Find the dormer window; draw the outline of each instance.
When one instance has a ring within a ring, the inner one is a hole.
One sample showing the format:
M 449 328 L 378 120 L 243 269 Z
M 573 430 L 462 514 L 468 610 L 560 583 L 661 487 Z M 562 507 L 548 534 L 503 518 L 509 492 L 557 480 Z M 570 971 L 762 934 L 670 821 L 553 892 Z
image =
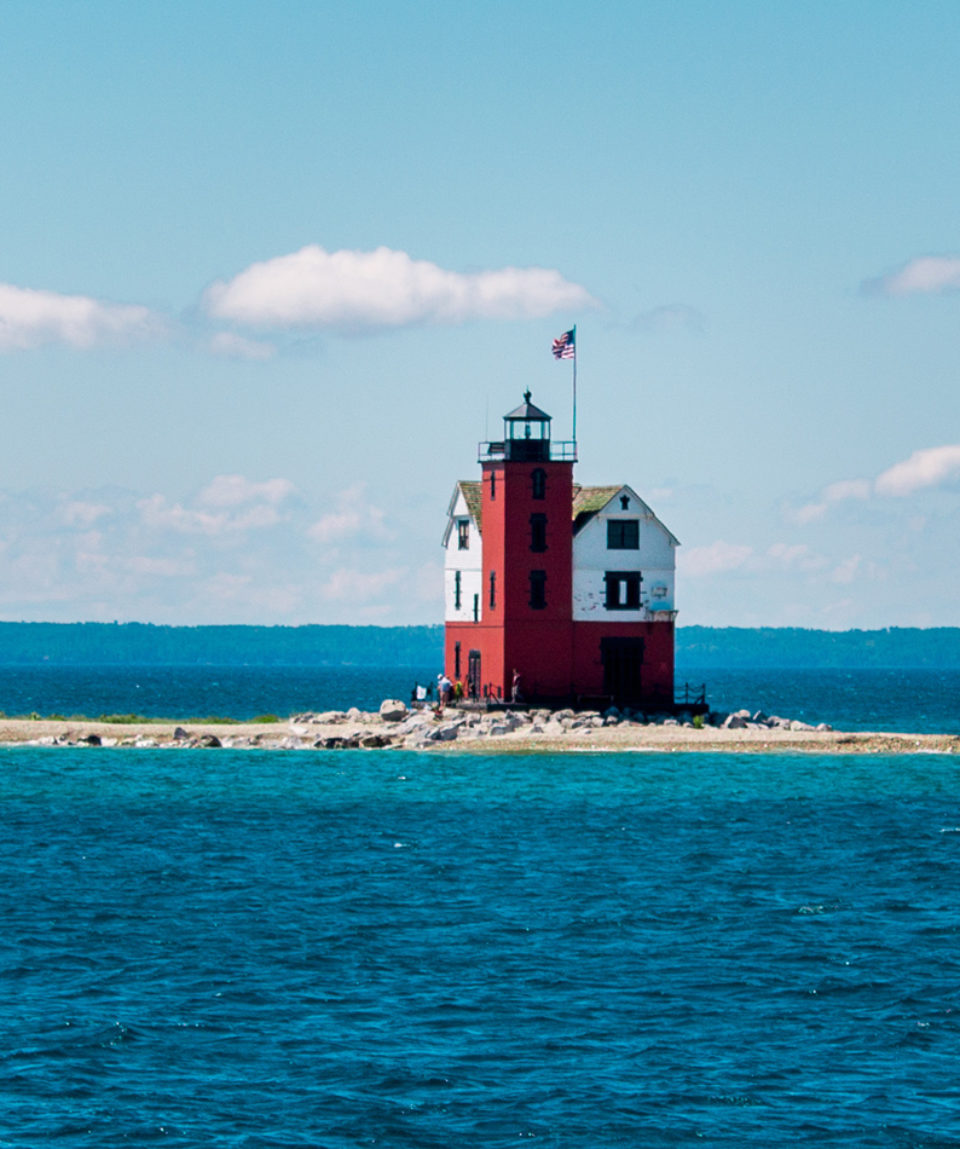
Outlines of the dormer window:
M 469 549 L 469 519 L 459 519 L 457 523 L 457 528 L 458 550 L 462 551 Z
M 639 549 L 639 520 L 607 520 L 607 549 L 627 549 L 634 550 Z

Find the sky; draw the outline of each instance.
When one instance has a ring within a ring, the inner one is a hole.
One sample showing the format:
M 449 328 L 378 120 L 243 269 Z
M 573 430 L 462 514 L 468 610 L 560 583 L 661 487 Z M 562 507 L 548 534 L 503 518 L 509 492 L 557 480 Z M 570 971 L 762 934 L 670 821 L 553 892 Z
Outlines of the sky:
M 551 358 L 551 339 L 577 324 L 579 483 L 630 483 L 678 538 L 678 624 L 831 628 L 960 625 L 960 367 L 960 4 L 858 0 L 780 4 L 731 0 L 609 0 L 591 10 L 564 0 L 393 2 L 6 0 L 0 7 L 0 385 L 0 620 L 412 624 L 442 622 L 441 539 L 453 483 L 478 476 L 477 441 L 494 437 L 526 388 L 554 418 L 554 438 L 571 437 L 571 364 Z

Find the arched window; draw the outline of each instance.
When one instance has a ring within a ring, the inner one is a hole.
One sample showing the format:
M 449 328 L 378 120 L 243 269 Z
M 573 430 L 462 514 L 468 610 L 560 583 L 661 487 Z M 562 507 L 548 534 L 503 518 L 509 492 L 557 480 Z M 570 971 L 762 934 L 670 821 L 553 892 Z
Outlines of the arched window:
M 546 490 L 546 472 L 541 468 L 535 468 L 532 473 L 532 499 L 541 500 L 545 498 Z

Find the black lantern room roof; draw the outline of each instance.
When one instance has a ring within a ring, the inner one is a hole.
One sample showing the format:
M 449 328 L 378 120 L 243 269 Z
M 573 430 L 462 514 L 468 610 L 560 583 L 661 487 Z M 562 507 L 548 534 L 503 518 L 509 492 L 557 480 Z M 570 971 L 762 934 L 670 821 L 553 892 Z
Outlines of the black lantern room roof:
M 548 422 L 552 420 L 551 416 L 530 402 L 532 392 L 527 389 L 524 393 L 524 403 L 504 416 L 504 420 L 519 421 L 528 421 Z

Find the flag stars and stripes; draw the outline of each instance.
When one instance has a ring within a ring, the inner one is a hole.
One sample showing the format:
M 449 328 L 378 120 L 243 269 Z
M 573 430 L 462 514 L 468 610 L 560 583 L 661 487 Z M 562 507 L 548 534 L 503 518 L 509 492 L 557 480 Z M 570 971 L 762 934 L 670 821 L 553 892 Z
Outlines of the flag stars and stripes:
M 552 350 L 553 356 L 557 359 L 575 359 L 576 338 L 575 340 L 576 327 L 565 332 L 560 337 L 553 339 Z

